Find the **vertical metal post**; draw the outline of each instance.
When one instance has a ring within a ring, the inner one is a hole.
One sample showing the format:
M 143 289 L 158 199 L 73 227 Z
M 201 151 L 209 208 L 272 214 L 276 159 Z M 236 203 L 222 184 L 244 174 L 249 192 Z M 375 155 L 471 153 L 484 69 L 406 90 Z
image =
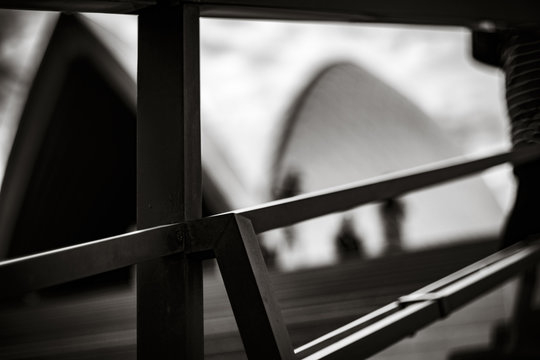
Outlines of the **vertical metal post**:
M 199 18 L 198 7 L 191 5 L 170 5 L 163 3 L 143 11 L 139 16 L 137 140 L 137 224 L 139 229 L 163 224 L 195 219 L 201 217 L 201 181 L 199 83 Z M 171 256 L 137 265 L 137 338 L 139 359 L 203 359 L 202 274 L 201 261 L 180 256 Z

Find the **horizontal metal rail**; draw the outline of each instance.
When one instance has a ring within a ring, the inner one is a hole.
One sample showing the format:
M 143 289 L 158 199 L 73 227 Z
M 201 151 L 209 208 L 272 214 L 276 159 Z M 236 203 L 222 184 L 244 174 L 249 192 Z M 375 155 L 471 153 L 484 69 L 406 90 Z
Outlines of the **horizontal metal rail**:
M 88 12 L 111 13 L 124 14 L 135 13 L 139 10 L 146 7 L 157 5 L 157 0 L 0 0 L 0 8 L 5 9 L 35 10 L 44 11 L 80 12 Z
M 346 185 L 276 201 L 245 209 L 233 211 L 251 220 L 254 228 L 257 233 L 287 226 L 303 221 L 336 212 L 345 211 L 358 206 L 373 202 L 397 197 L 409 192 L 477 173 L 494 166 L 508 162 L 519 164 L 533 160 L 540 156 L 540 149 L 535 147 L 512 152 L 507 152 L 491 156 L 463 162 L 463 158 L 449 160 L 375 178 Z
M 0 297 L 40 288 L 108 271 L 186 250 L 190 252 L 207 252 L 212 243 L 211 239 L 197 239 L 184 224 L 179 223 L 155 227 L 122 235 L 6 261 L 0 262 Z M 405 193 L 466 176 L 509 161 L 516 164 L 526 162 L 540 157 L 540 149 L 530 149 L 504 153 L 476 160 L 458 163 L 454 160 L 415 169 L 344 186 L 260 205 L 256 207 L 231 212 L 249 218 L 256 233 L 287 226 L 299 222 L 332 213 L 346 210 L 369 203 L 399 196 Z M 205 227 L 215 225 L 220 217 L 231 216 L 230 212 L 197 221 L 205 221 Z
M 330 359 L 363 358 L 370 356 L 435 321 L 443 318 L 455 311 L 472 300 L 519 274 L 535 266 L 540 260 L 540 242 L 533 243 L 519 243 L 507 249 L 502 250 L 461 270 L 398 300 L 378 310 L 352 322 L 295 350 L 298 357 L 305 360 Z
M 476 27 L 481 21 L 489 21 L 500 27 L 537 27 L 539 23 L 537 15 L 540 8 L 539 2 L 527 0 L 510 1 L 506 0 L 491 1 L 481 0 L 459 0 L 447 1 L 413 0 L 402 1 L 396 0 L 250 0 L 202 0 L 195 3 L 202 5 L 201 12 L 202 16 L 245 18 L 255 18 L 289 20 L 308 20 L 352 22 L 368 22 L 413 24 Z
M 200 7 L 202 16 L 210 17 L 291 20 L 315 20 L 324 21 L 392 23 L 474 27 L 484 21 L 488 21 L 500 27 L 538 27 L 539 21 L 537 15 L 540 11 L 540 5 L 537 1 L 525 0 L 516 0 L 512 1 L 460 0 L 433 1 L 429 0 L 365 0 L 359 1 L 339 0 L 201 0 L 201 1 L 187 0 L 183 3 L 191 3 Z M 134 13 L 146 7 L 155 6 L 158 0 L 0 0 L 0 8 L 30 10 L 116 13 Z
M 504 253 L 497 252 L 489 256 L 428 285 L 408 295 L 402 296 L 399 300 L 389 304 L 366 315 L 350 323 L 312 341 L 296 349 L 296 353 L 301 353 L 309 349 L 313 350 L 317 345 L 320 349 L 322 343 L 328 344 L 337 340 L 345 337 L 360 328 L 364 328 L 403 309 L 402 304 L 422 301 L 428 299 L 436 300 L 437 296 L 434 293 L 459 281 L 499 261 L 505 257 L 520 251 L 521 246 L 515 246 L 505 250 Z
M 19 294 L 29 291 L 97 274 L 183 251 L 184 245 L 182 238 L 179 234 L 179 224 L 157 227 L 72 246 L 0 262 L 0 298 Z

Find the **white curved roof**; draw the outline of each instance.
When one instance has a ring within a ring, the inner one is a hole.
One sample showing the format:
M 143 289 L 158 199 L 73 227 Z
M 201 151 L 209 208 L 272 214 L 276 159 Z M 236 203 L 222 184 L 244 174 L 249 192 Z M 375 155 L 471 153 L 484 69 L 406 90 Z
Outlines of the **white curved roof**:
M 340 63 L 329 67 L 318 74 L 297 100 L 283 126 L 283 134 L 277 150 L 275 162 L 275 185 L 279 187 L 287 173 L 299 173 L 302 192 L 313 191 L 460 156 L 461 152 L 442 130 L 405 97 L 360 67 L 347 63 Z M 480 178 L 470 178 L 464 180 L 407 195 L 406 204 L 405 240 L 407 246 L 419 246 L 440 241 L 491 235 L 497 232 L 502 219 L 501 211 L 493 196 Z M 369 206 L 356 211 L 355 220 L 364 236 L 379 243 L 383 240 L 379 230 L 372 229 L 379 220 Z M 327 218 L 324 230 L 309 230 L 306 225 L 301 225 L 309 235 L 311 244 L 317 236 L 331 236 L 335 228 Z
M 459 151 L 433 122 L 405 97 L 360 67 L 346 62 L 325 68 L 307 88 L 294 105 L 285 128 L 278 155 L 278 173 L 290 168 L 298 167 L 313 175 L 306 178 L 305 189 L 314 189 L 367 178 L 461 155 Z M 311 158 L 309 166 L 303 166 L 302 161 Z

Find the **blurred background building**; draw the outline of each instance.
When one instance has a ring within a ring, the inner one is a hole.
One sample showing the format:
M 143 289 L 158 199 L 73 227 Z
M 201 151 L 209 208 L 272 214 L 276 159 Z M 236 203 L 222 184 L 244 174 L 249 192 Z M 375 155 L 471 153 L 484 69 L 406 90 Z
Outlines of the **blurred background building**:
M 276 199 L 382 176 L 461 156 L 463 152 L 441 128 L 398 92 L 358 66 L 348 63 L 337 63 L 323 69 L 297 98 L 285 123 L 274 154 L 273 189 Z M 389 199 L 382 205 L 376 204 L 348 212 L 306 222 L 275 236 L 279 239 L 289 238 L 287 246 L 279 246 L 277 251 L 285 267 L 334 263 L 340 251 L 348 252 L 347 245 L 337 239 L 341 227 L 350 225 L 349 235 L 356 234 L 358 246 L 367 256 L 452 242 L 496 236 L 502 215 L 494 196 L 480 178 L 472 178 L 408 195 L 401 199 Z
M 469 34 L 465 29 L 264 22 L 206 19 L 201 22 L 201 85 L 205 213 L 210 214 L 392 173 L 416 166 L 508 147 L 501 74 L 471 60 Z M 137 23 L 134 16 L 90 15 L 59 17 L 58 13 L 2 12 L 0 54 L 1 89 L 0 162 L 4 180 L 0 201 L 0 254 L 7 258 L 132 230 L 135 220 L 134 143 Z M 262 235 L 278 298 L 295 345 L 299 345 L 492 252 L 514 188 L 507 167 L 501 167 L 479 178 L 465 180 L 312 221 Z M 102 294 L 94 284 L 84 296 L 69 289 L 59 299 L 54 291 L 30 294 L 14 307 L 1 313 L 0 352 L 1 358 L 77 358 L 99 356 L 103 358 L 131 358 L 134 354 L 134 302 L 128 271 L 123 271 Z M 456 346 L 487 346 L 493 324 L 506 318 L 511 303 L 507 287 L 464 309 L 460 314 L 385 351 L 379 358 L 443 359 Z M 205 281 L 207 358 L 243 358 L 242 347 L 218 272 L 208 271 Z M 60 243 L 54 225 L 67 220 L 73 227 Z M 76 315 L 67 319 L 66 308 Z
M 322 146 L 335 149 L 328 159 L 319 156 L 319 166 L 312 161 L 305 170 L 312 173 L 329 163 L 324 177 L 314 184 L 311 176 L 303 176 L 301 192 L 310 191 L 376 176 L 453 157 L 508 147 L 501 74 L 472 60 L 467 30 L 452 28 L 402 27 L 262 22 L 206 19 L 201 24 L 203 157 L 212 163 L 212 170 L 231 191 L 226 192 L 231 208 L 239 208 L 273 199 L 285 173 L 298 170 L 292 159 L 303 162 L 300 148 L 309 149 L 315 142 L 320 153 L 331 153 Z M 5 89 L 0 135 L 1 142 L 0 168 L 3 172 L 27 94 L 56 20 L 56 14 L 5 11 L 3 48 Z M 502 221 L 502 213 L 488 197 L 495 197 L 503 211 L 507 208 L 513 192 L 508 169 L 501 168 L 483 177 L 492 193 L 486 188 L 473 192 L 486 200 L 470 202 L 474 204 L 486 203 L 482 219 L 474 219 L 450 206 L 438 209 L 442 212 L 434 215 L 430 206 L 418 207 L 412 203 L 405 207 L 408 214 L 403 233 L 406 246 L 416 246 L 464 237 L 475 237 L 495 234 Z M 91 14 L 84 20 L 134 83 L 136 76 L 136 21 L 135 17 Z M 316 253 L 294 260 L 291 249 L 277 262 L 286 268 L 294 268 L 304 263 L 328 262 L 335 258 L 325 245 L 310 245 Z M 339 77 L 337 68 L 317 77 L 334 78 L 335 85 L 310 84 L 317 89 L 303 89 L 321 69 L 343 61 L 352 63 L 359 68 Z M 373 221 L 367 219 L 364 228 L 367 254 L 376 254 L 385 245 L 370 225 Z M 323 92 L 321 103 L 317 95 L 311 96 L 313 105 L 292 104 L 297 97 L 307 98 L 310 91 Z M 420 210 L 433 215 L 428 223 L 439 229 L 430 233 L 421 215 L 411 215 Z M 460 235 L 452 224 L 459 216 L 476 229 L 464 226 Z M 339 145 L 346 148 L 341 162 L 327 161 L 340 153 Z M 265 244 L 276 249 L 282 245 L 270 235 Z M 330 128 L 329 117 L 343 125 Z M 307 119 L 318 113 L 319 125 Z M 396 126 L 389 126 L 396 117 L 403 118 Z M 344 94 L 348 103 L 334 100 Z M 349 134 L 348 140 L 336 141 L 343 134 Z M 446 198 L 459 204 L 458 198 L 450 196 Z M 228 170 L 218 169 L 221 163 Z M 134 88 L 130 95 L 134 101 Z

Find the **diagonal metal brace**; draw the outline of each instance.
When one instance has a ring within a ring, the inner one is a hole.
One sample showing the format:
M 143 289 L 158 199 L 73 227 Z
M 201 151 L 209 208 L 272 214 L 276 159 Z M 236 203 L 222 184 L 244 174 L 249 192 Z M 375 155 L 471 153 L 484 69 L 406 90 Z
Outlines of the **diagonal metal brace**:
M 280 310 L 275 298 L 258 240 L 250 220 L 237 214 L 226 214 L 218 216 L 211 217 L 185 224 L 188 238 L 186 242 L 186 253 L 191 256 L 206 258 L 216 257 L 218 263 L 248 358 L 265 360 L 286 359 L 295 359 L 291 341 Z

